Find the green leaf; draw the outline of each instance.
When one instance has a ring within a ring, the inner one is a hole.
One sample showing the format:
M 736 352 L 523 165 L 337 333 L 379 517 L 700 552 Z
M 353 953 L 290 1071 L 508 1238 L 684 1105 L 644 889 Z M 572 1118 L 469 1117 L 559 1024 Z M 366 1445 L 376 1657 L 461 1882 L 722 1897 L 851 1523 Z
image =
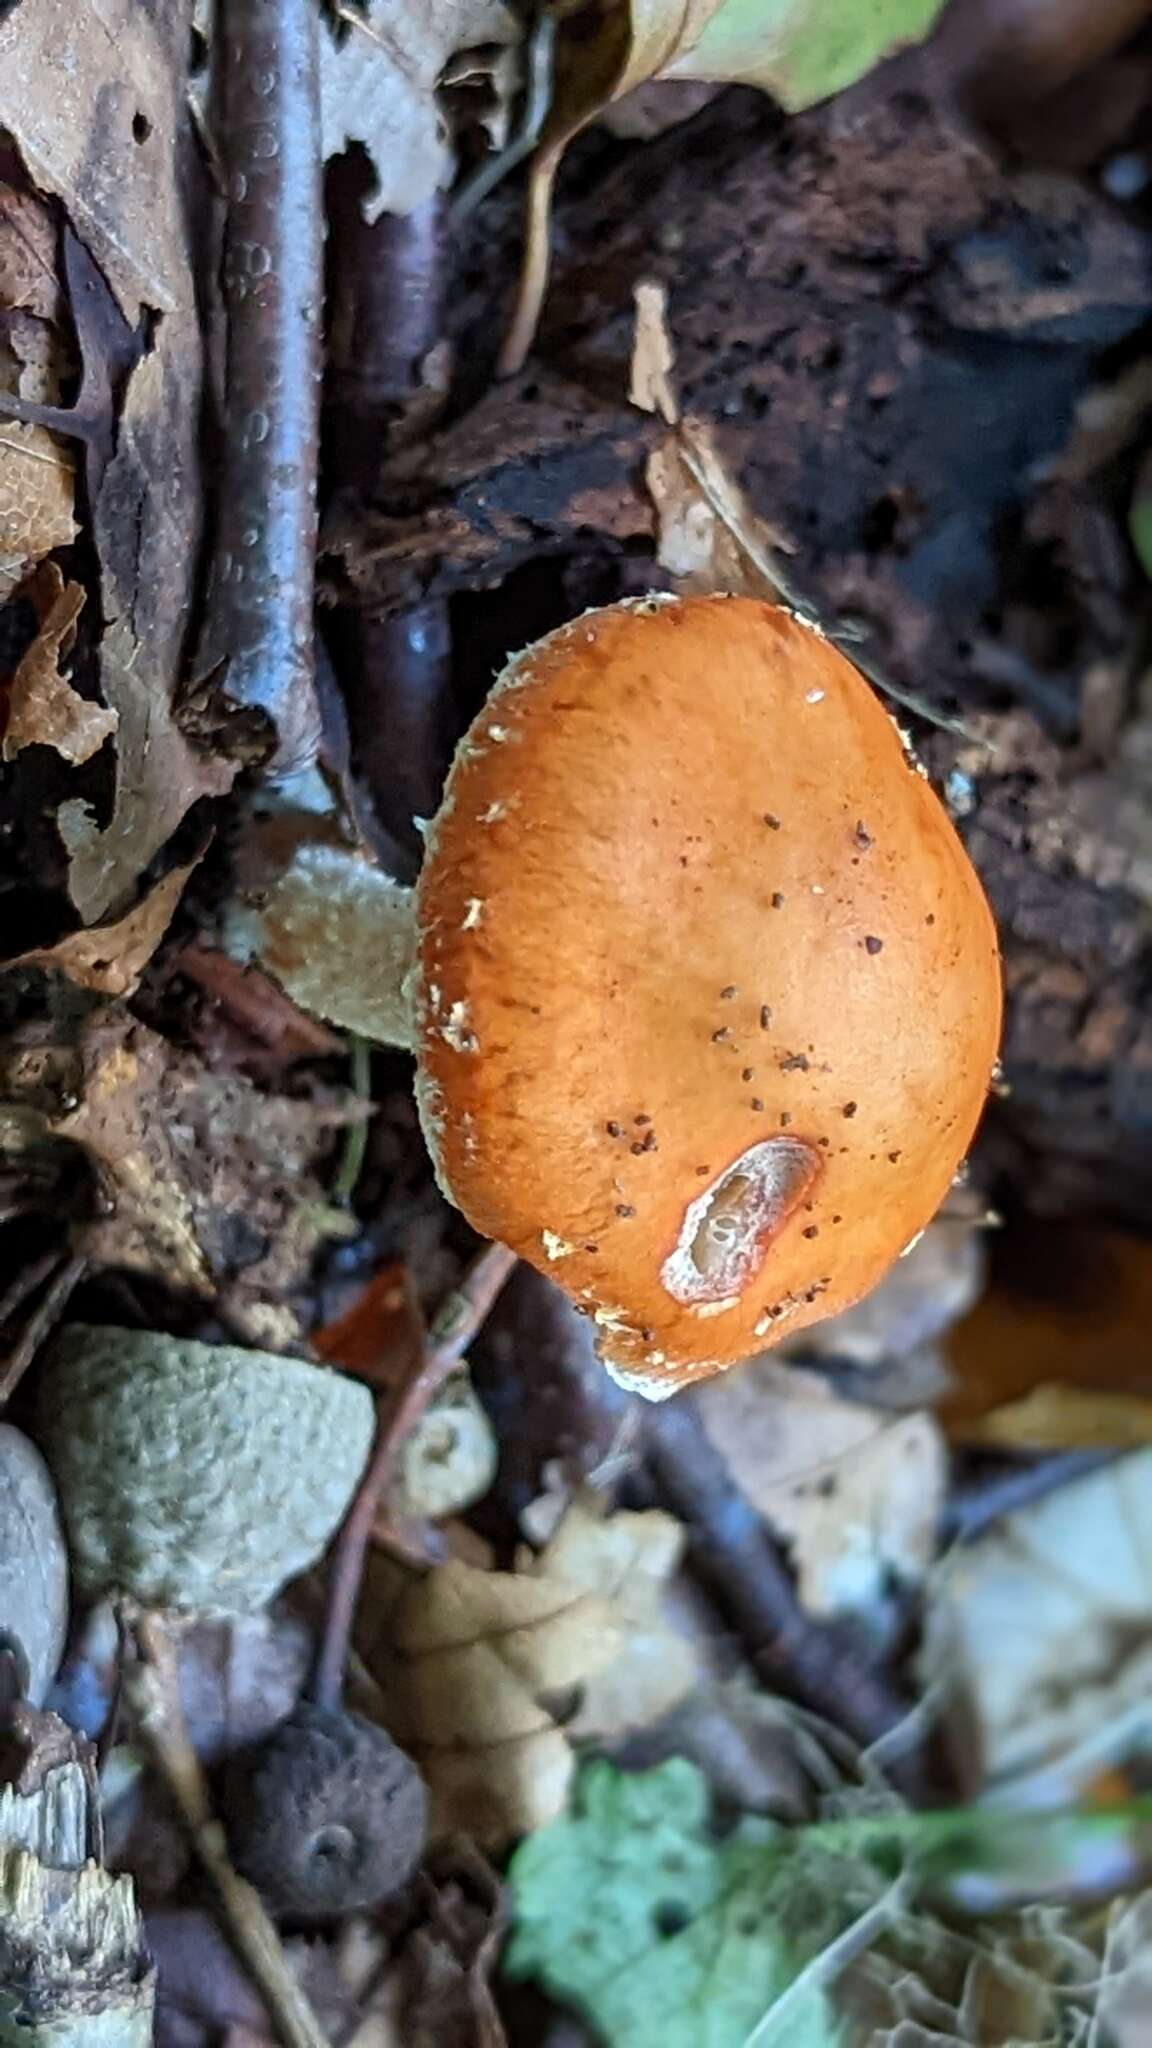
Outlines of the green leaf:
M 1146 576 L 1152 580 L 1152 494 L 1145 479 L 1133 499 L 1129 509 L 1129 534 L 1135 553 Z
M 788 1835 L 768 1822 L 749 1817 L 722 1840 L 711 1836 L 707 1784 L 695 1766 L 676 1758 L 644 1774 L 626 1775 L 601 1762 L 582 1773 L 574 1813 L 529 1839 L 516 1851 L 510 1870 L 516 1920 L 504 1967 L 514 1977 L 532 1977 L 591 2019 L 611 2048 L 741 2048 L 805 1965 L 844 1924 L 842 1897 L 823 1898 L 806 1882 Z M 801 1997 L 780 2028 L 759 2033 L 764 2048 L 837 2048 L 841 2035 L 822 1991 L 815 1987 Z
M 522 366 L 533 341 L 547 283 L 552 190 L 562 154 L 575 135 L 609 104 L 652 78 L 669 78 L 755 84 L 772 93 L 790 112 L 808 107 L 857 81 L 885 57 L 929 34 L 945 0 L 605 0 L 600 8 L 556 6 L 558 29 L 549 112 L 541 132 L 529 182 L 524 256 L 517 304 L 500 359 L 501 374 L 512 374 Z
M 685 40 L 675 55 L 662 66 L 662 77 L 756 84 L 771 92 L 789 110 L 799 110 L 852 85 L 891 53 L 926 36 L 941 11 L 943 0 L 723 0 L 696 38 Z M 683 11 L 662 0 L 664 15 Z

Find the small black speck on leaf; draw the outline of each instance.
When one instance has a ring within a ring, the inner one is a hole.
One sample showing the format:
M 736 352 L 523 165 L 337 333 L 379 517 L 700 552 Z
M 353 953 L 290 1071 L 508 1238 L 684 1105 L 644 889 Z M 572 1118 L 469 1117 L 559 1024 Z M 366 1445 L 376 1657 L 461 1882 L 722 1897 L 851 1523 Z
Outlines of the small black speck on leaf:
M 792 1120 L 791 1112 L 783 1111 L 779 1115 L 779 1122 L 782 1127 L 786 1127 L 790 1125 Z
M 712 1042 L 717 1043 L 726 1041 L 732 1036 L 729 1027 L 721 1027 L 711 1034 Z
M 779 891 L 775 891 L 772 895 L 771 900 L 771 905 L 774 909 L 778 909 L 782 907 L 785 899 L 783 893 Z
M 809 1071 L 809 1061 L 806 1055 L 801 1053 L 793 1053 L 782 1057 L 778 1063 L 781 1072 L 787 1073 L 796 1071 L 803 1072 Z
M 781 821 L 779 817 L 770 812 L 764 814 L 764 822 L 771 830 L 779 830 L 781 825 Z
M 598 1253 L 600 1248 L 598 1242 L 594 1241 L 589 1241 L 584 1244 L 583 1249 L 585 1253 L 594 1255 Z
M 755 1112 L 763 1112 L 765 1106 L 763 1100 L 757 1097 L 752 1097 L 750 1105 L 751 1109 Z
M 622 1129 L 619 1123 L 614 1120 L 611 1120 L 606 1123 L 605 1127 L 607 1134 L 611 1137 L 615 1138 L 622 1135 Z
M 720 991 L 721 1000 L 732 1000 L 738 995 L 738 989 L 736 985 L 729 985 Z
M 883 940 L 875 935 L 867 935 L 864 941 L 865 949 L 869 955 L 874 956 L 880 953 L 883 948 Z
M 863 820 L 859 820 L 856 825 L 854 835 L 854 841 L 858 848 L 863 851 L 870 849 L 874 841 Z
M 742 1070 L 742 1079 L 746 1082 L 752 1081 L 754 1075 L 754 1071 L 751 1067 L 747 1067 Z
M 625 1204 L 617 1204 L 615 1208 L 616 1215 L 621 1218 L 630 1218 L 635 1216 L 636 1212 L 635 1208 L 631 1205 Z
M 651 1124 L 652 1120 L 651 1116 L 643 1113 L 639 1113 L 633 1117 L 634 1124 L 638 1127 L 643 1127 Z
M 854 1101 L 849 1101 L 842 1106 L 842 1115 L 849 1119 L 856 1115 L 858 1104 Z
M 771 1026 L 772 1014 L 771 1007 L 765 1003 L 761 1008 L 760 1013 L 760 1028 L 767 1031 Z
M 819 1234 L 819 1226 L 813 1224 L 805 1227 L 802 1233 L 804 1238 L 810 1240 L 816 1238 Z
M 894 1164 L 898 1162 L 901 1157 L 901 1151 L 898 1149 L 890 1151 L 887 1155 L 889 1162 Z

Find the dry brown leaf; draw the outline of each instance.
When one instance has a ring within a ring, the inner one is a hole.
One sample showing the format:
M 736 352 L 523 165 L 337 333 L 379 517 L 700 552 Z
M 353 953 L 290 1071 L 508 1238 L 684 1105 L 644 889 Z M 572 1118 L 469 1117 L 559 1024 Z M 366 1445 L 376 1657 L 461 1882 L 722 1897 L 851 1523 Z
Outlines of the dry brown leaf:
M 132 373 L 118 425 L 116 449 L 97 492 L 92 524 L 101 569 L 101 607 L 110 625 L 100 660 L 103 699 L 120 719 L 113 818 L 101 832 L 76 801 L 62 806 L 59 825 L 73 859 L 69 891 L 86 924 L 122 910 L 149 863 L 198 797 L 230 787 L 234 768 L 194 753 L 177 729 L 172 710 L 197 565 L 200 509 L 198 438 L 204 365 L 181 172 L 184 165 L 185 83 L 191 8 L 186 0 L 159 10 L 111 0 L 68 11 L 52 0 L 27 0 L 0 20 L 0 116 L 37 185 L 60 196 L 79 238 L 99 265 L 130 331 L 151 316 L 149 348 Z
M 587 1488 L 572 1501 L 543 1552 L 526 1567 L 535 1575 L 610 1600 L 621 1629 L 620 1649 L 610 1662 L 584 1680 L 580 1710 L 567 1726 L 570 1737 L 614 1740 L 658 1720 L 684 1697 L 698 1677 L 697 1659 L 691 1643 L 670 1623 L 663 1606 L 665 1592 L 684 1550 L 684 1527 L 663 1511 L 604 1513 L 594 1493 Z
M 81 697 L 60 672 L 60 662 L 68 656 L 74 643 L 76 622 L 86 600 L 81 585 L 66 581 L 55 562 L 44 562 L 23 592 L 36 606 L 41 619 L 37 637 L 19 663 L 12 678 L 2 751 L 4 760 L 12 760 L 26 745 L 48 745 L 75 766 L 92 757 L 116 729 L 116 713 Z
M 136 6 L 133 0 L 96 0 L 78 9 L 59 5 L 59 0 L 24 0 L 0 18 L 0 124 L 9 131 L 36 186 L 61 198 L 78 234 L 96 258 L 133 327 L 142 303 L 166 313 L 180 302 L 184 237 L 174 165 L 174 132 L 181 101 L 190 8 L 182 2 L 156 10 Z
M 376 171 L 377 187 L 364 209 L 371 220 L 383 213 L 409 214 L 451 180 L 456 165 L 446 124 L 436 99 L 437 86 L 451 59 L 466 49 L 507 46 L 519 40 L 520 30 L 512 9 L 497 0 L 433 0 L 418 8 L 400 0 L 370 0 L 366 9 L 346 4 L 337 5 L 340 39 L 325 33 L 320 47 L 322 153 L 327 160 L 358 142 L 364 146 Z
M 673 380 L 675 357 L 667 322 L 667 297 L 664 285 L 644 280 L 635 287 L 636 319 L 630 377 L 630 397 L 635 406 L 661 416 L 672 431 L 649 454 L 644 478 L 657 513 L 657 557 L 683 592 L 744 594 L 776 600 L 789 594 L 778 557 L 790 544 L 754 513 L 726 467 L 708 423 L 681 416 Z
M 1026 1451 L 1055 1451 L 1065 1449 L 1133 1449 L 1152 1443 L 1152 1399 L 1100 1389 L 1070 1386 L 1053 1382 L 1036 1387 L 1022 1398 L 995 1409 L 965 1430 L 967 1441 Z
M 120 909 L 143 873 L 197 800 L 226 793 L 236 776 L 237 762 L 197 751 L 182 733 L 172 713 L 165 678 L 153 665 L 148 645 L 137 642 L 122 620 L 110 625 L 102 646 L 101 664 L 103 692 L 118 721 L 115 810 L 107 826 L 100 829 L 84 801 L 71 798 L 57 809 L 57 826 L 71 857 L 68 892 L 87 925 Z
M 55 325 L 61 316 L 61 292 L 57 268 L 58 223 L 49 206 L 36 193 L 0 185 L 0 309 L 7 311 L 23 310 Z
M 53 549 L 71 543 L 77 531 L 73 516 L 75 477 L 73 461 L 66 447 L 43 427 L 0 418 L 0 602 L 12 593 L 29 569 Z
M 114 924 L 89 927 L 68 935 L 51 946 L 34 949 L 9 962 L 7 966 L 35 966 L 59 971 L 77 984 L 108 996 L 125 997 L 135 989 L 143 972 L 166 931 L 186 883 L 198 862 L 174 868 L 136 905 Z
M 85 1241 L 94 1262 L 153 1273 L 170 1284 L 207 1294 L 215 1283 L 228 1285 L 234 1316 L 267 1302 L 276 1306 L 275 1332 L 280 1349 L 299 1333 L 291 1312 L 278 1306 L 296 1285 L 325 1233 L 327 1217 L 310 1165 L 324 1138 L 359 1111 L 355 1099 L 333 1093 L 315 1100 L 268 1095 L 241 1074 L 211 1071 L 120 1010 L 92 1019 L 82 1039 L 78 1106 L 54 1124 L 55 1134 L 86 1145 L 103 1177 L 110 1212 L 89 1226 Z M 269 1334 L 266 1318 L 251 1320 L 251 1342 Z
M 817 1377 L 761 1358 L 696 1390 L 699 1409 L 709 1437 L 728 1462 L 735 1483 L 790 1544 L 801 1599 L 814 1612 L 825 1614 L 871 1605 L 883 1591 L 889 1573 L 916 1582 L 935 1555 L 937 1526 L 946 1478 L 945 1444 L 934 1420 L 924 1413 L 892 1418 L 833 1396 Z
M 620 1645 L 620 1626 L 608 1601 L 546 1578 L 487 1572 L 456 1562 L 438 1567 L 403 1593 L 391 1617 L 387 1638 L 390 1668 L 379 1673 L 388 1695 L 388 1726 L 418 1763 L 431 1789 L 437 1829 L 461 1828 L 482 1844 L 495 1847 L 544 1825 L 563 1810 L 574 1762 L 568 1740 L 541 1698 L 577 1686 L 611 1659 Z

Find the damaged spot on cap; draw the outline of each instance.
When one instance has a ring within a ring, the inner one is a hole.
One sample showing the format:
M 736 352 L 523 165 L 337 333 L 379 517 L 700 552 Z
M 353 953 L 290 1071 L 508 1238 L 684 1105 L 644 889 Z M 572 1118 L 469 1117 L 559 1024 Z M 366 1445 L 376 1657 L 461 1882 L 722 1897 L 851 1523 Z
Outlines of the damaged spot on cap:
M 661 1283 L 673 1299 L 681 1303 L 716 1302 L 742 1296 L 760 1268 L 771 1241 L 818 1176 L 821 1164 L 811 1148 L 799 1139 L 772 1138 L 756 1144 L 740 1156 L 715 1183 L 687 1205 L 677 1245 L 661 1269 Z

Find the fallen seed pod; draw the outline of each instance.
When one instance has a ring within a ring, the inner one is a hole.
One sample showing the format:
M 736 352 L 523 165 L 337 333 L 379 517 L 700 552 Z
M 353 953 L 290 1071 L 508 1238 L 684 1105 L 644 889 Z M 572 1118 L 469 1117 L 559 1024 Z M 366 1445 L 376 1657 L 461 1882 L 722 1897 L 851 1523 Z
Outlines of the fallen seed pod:
M 236 1867 L 258 1888 L 274 1915 L 307 1921 L 323 1921 L 367 1909 L 403 1887 L 423 1854 L 427 1820 L 427 1793 L 415 1765 L 382 1728 L 355 1714 L 303 1704 L 257 1749 L 232 1759 L 227 1802 L 229 1844 Z
M 146 1331 L 76 1325 L 65 1330 L 53 1345 L 43 1383 L 40 1432 L 60 1495 L 77 1582 L 88 1592 L 121 1591 L 147 1605 L 214 1614 L 253 1612 L 318 1558 L 340 1522 L 368 1456 L 374 1429 L 373 1402 L 366 1387 L 330 1368 L 236 1346 L 214 1346 Z

